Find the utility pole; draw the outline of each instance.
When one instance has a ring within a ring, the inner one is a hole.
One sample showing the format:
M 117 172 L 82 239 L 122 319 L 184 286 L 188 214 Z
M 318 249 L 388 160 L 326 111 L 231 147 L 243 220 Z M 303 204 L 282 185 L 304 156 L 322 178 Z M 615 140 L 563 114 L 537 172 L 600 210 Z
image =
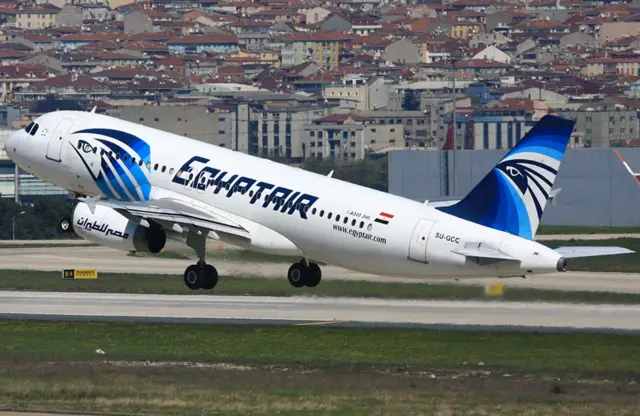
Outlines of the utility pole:
M 20 194 L 19 190 L 20 186 L 20 169 L 16 163 L 14 173 L 14 199 L 15 203 L 20 204 Z
M 458 48 L 453 52 L 451 56 L 452 70 L 452 80 L 453 98 L 452 121 L 453 145 L 453 151 L 452 155 L 453 161 L 453 196 L 457 195 L 457 179 L 456 162 L 457 140 L 457 123 L 456 116 L 457 114 L 456 109 L 457 105 L 456 82 L 456 64 L 462 57 L 462 49 Z

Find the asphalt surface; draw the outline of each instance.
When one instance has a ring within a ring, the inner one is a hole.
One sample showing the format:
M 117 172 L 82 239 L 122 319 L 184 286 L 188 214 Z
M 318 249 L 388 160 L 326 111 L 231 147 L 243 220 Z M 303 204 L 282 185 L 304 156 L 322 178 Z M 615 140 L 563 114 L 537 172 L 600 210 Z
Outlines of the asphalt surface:
M 274 325 L 327 325 L 364 327 L 421 327 L 447 329 L 498 329 L 567 331 L 571 329 L 612 332 L 640 332 L 640 306 L 502 302 L 422 301 L 344 298 L 291 297 L 287 298 L 204 295 L 200 296 L 22 292 L 0 291 L 0 318 L 32 319 L 124 321 L 153 322 L 261 324 Z
M 0 269 L 22 269 L 52 271 L 59 271 L 70 268 L 96 268 L 100 272 L 123 273 L 165 274 L 181 276 L 188 265 L 195 262 L 195 257 L 191 260 L 181 260 L 147 257 L 131 257 L 126 252 L 104 247 L 64 247 L 0 248 Z M 523 287 L 572 291 L 606 291 L 632 293 L 640 293 L 640 274 L 589 272 L 566 272 L 532 277 L 527 279 L 515 278 L 500 280 L 507 287 Z M 284 278 L 289 265 L 285 263 L 244 262 L 224 260 L 224 246 L 210 246 L 208 258 L 208 262 L 216 266 L 221 275 L 242 277 L 255 276 L 270 278 Z M 353 280 L 379 282 L 419 283 L 423 280 L 377 276 L 356 272 L 333 266 L 322 266 L 324 280 Z M 462 284 L 483 285 L 496 283 L 499 279 L 473 279 L 460 281 L 450 280 L 437 281 Z M 183 249 L 185 254 L 191 255 L 189 248 Z

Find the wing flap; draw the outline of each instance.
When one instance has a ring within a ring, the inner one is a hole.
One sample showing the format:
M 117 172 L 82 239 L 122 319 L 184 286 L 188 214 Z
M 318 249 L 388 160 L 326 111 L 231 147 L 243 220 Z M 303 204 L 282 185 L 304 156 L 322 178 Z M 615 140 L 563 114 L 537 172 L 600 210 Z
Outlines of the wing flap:
M 561 247 L 555 247 L 554 251 L 561 255 L 566 259 L 577 258 L 612 255 L 629 254 L 636 253 L 633 251 L 622 247 L 608 246 L 565 246 Z
M 195 206 L 188 205 L 182 201 L 170 198 L 157 199 L 159 200 L 132 202 L 103 199 L 91 201 L 91 203 L 97 204 L 109 207 L 130 218 L 152 220 L 165 223 L 176 224 L 189 227 L 189 226 L 212 231 L 216 233 L 225 233 L 248 239 L 250 239 L 250 234 L 244 227 L 216 212 L 206 211 Z

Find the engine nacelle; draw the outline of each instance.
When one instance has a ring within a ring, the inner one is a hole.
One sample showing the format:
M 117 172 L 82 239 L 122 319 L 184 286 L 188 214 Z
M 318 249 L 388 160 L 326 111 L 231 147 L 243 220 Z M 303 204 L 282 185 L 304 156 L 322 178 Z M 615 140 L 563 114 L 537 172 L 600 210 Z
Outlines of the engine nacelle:
M 157 253 L 164 248 L 167 238 L 166 232 L 161 228 L 149 228 L 130 220 L 112 208 L 96 205 L 93 214 L 87 203 L 79 202 L 73 211 L 72 222 L 74 231 L 81 237 L 94 243 L 116 249 L 130 251 Z

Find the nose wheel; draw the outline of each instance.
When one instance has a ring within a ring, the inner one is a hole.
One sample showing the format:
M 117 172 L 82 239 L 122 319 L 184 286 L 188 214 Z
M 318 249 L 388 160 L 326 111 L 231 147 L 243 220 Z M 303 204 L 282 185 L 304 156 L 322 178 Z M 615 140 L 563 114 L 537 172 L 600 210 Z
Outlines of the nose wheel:
M 62 233 L 68 233 L 72 231 L 71 220 L 69 217 L 64 217 L 60 222 L 58 226 L 59 231 Z
M 315 263 L 310 262 L 308 263 L 304 260 L 293 264 L 289 269 L 287 277 L 291 285 L 297 288 L 305 287 L 315 287 L 320 283 L 322 274 L 319 266 Z

